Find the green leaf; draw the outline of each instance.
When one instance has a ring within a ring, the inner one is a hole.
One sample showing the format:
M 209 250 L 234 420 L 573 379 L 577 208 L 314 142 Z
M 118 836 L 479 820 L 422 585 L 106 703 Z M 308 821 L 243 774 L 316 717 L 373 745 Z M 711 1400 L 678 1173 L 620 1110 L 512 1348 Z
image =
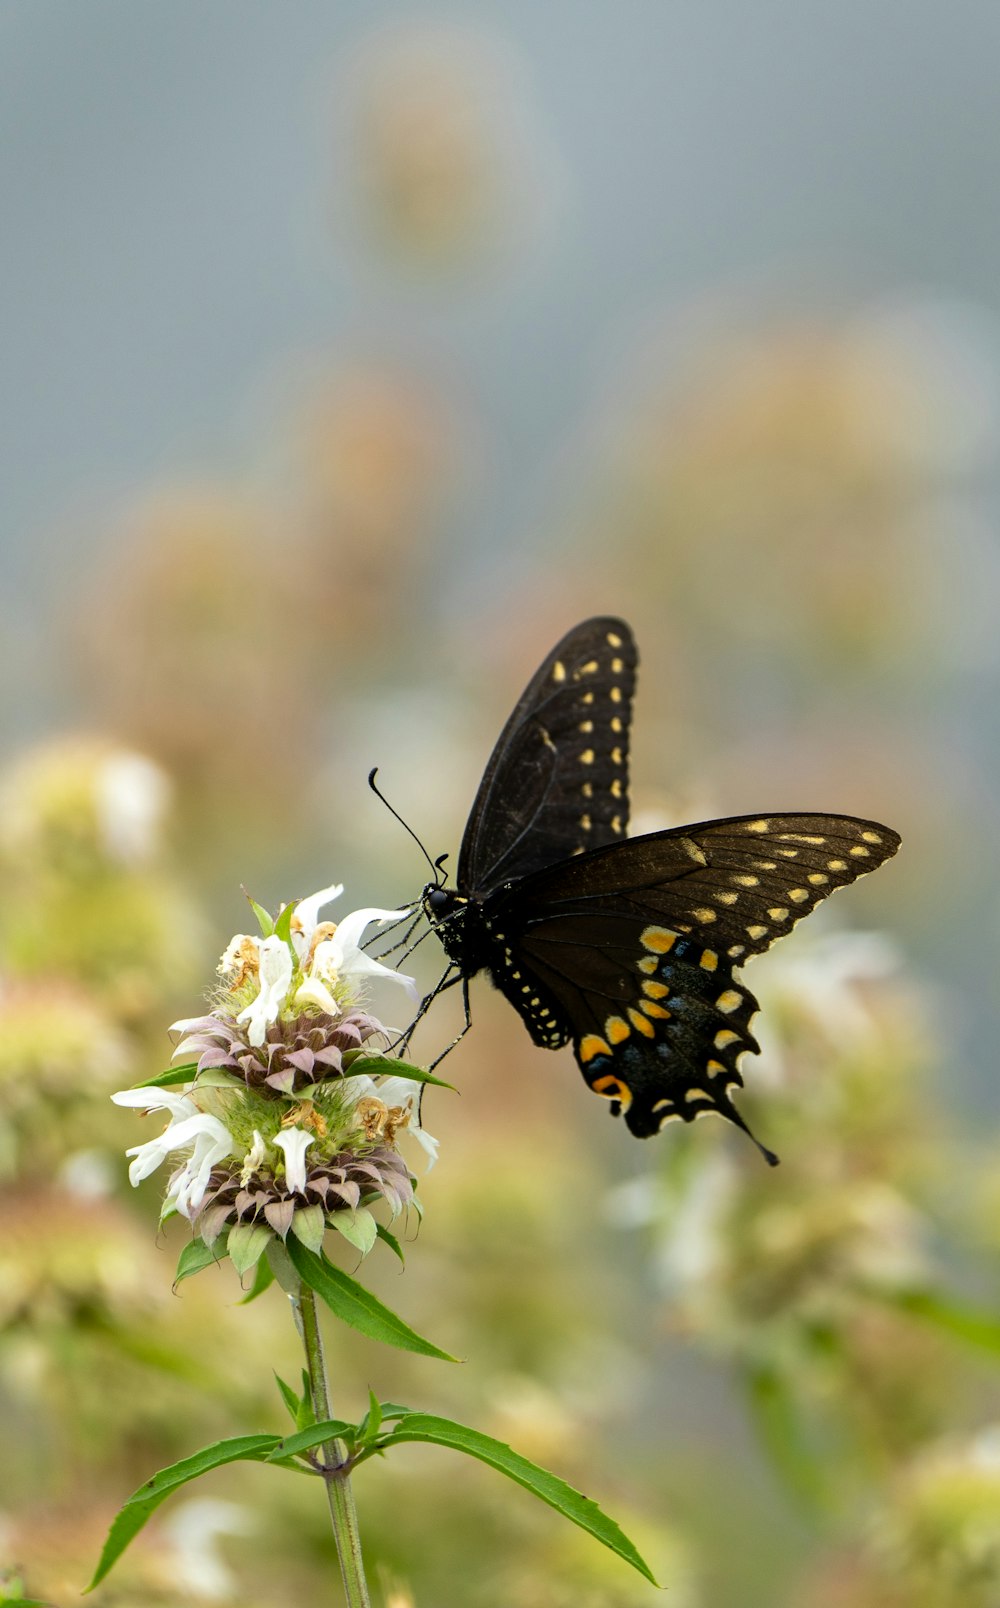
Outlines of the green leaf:
M 584 1530 L 628 1563 L 654 1585 L 658 1584 L 648 1566 L 634 1545 L 596 1503 L 556 1476 L 539 1467 L 494 1438 L 445 1418 L 414 1412 L 406 1416 L 380 1444 L 383 1451 L 405 1442 L 423 1442 L 445 1446 L 476 1458 L 512 1479 Z
M 86 1590 L 91 1591 L 105 1578 L 114 1564 L 162 1501 L 178 1488 L 214 1468 L 239 1460 L 265 1461 L 278 1443 L 279 1437 L 272 1434 L 259 1434 L 233 1438 L 218 1442 L 158 1472 L 127 1500 L 113 1522 L 94 1575 Z
M 417 1410 L 393 1402 L 380 1402 L 380 1411 L 383 1422 L 396 1420 L 407 1416 Z
M 375 1394 L 369 1386 L 369 1410 L 359 1427 L 359 1438 L 365 1442 L 373 1440 L 377 1437 L 382 1425 L 382 1417 L 381 1406 Z
M 327 1223 L 326 1214 L 319 1204 L 296 1208 L 291 1223 L 291 1232 L 309 1249 L 316 1253 L 321 1250 Z
M 358 1430 L 354 1424 L 338 1420 L 328 1420 L 320 1423 L 315 1423 L 284 1439 L 276 1445 L 267 1461 L 277 1462 L 301 1455 L 327 1441 L 339 1439 L 345 1440 L 352 1448 L 356 1441 Z
M 286 1245 L 290 1259 L 303 1281 L 315 1291 L 337 1317 L 366 1336 L 409 1351 L 451 1362 L 460 1360 L 421 1337 L 365 1288 L 329 1262 L 327 1258 L 318 1256 L 289 1235 Z
M 405 1266 L 405 1257 L 398 1239 L 392 1232 L 381 1224 L 376 1222 L 376 1233 L 378 1238 L 387 1244 L 403 1265 Z
M 422 1068 L 402 1060 L 383 1056 L 369 1055 L 362 1049 L 345 1052 L 342 1059 L 343 1075 L 347 1077 L 366 1075 L 372 1077 L 383 1076 L 403 1077 L 414 1082 L 429 1084 L 454 1090 L 454 1086 L 435 1077 Z
M 762 1443 L 790 1494 L 800 1506 L 815 1513 L 828 1508 L 830 1498 L 823 1461 L 809 1445 L 793 1394 L 781 1373 L 775 1368 L 762 1364 L 747 1371 L 747 1383 L 749 1398 Z
M 273 1235 L 271 1228 L 266 1225 L 251 1223 L 238 1225 L 230 1230 L 227 1246 L 230 1258 L 240 1277 L 256 1266 Z
M 343 1209 L 330 1214 L 327 1220 L 331 1227 L 335 1228 L 350 1244 L 360 1251 L 364 1258 L 376 1243 L 378 1232 L 376 1223 L 370 1212 L 361 1206 L 357 1210 Z M 311 1245 L 310 1249 L 319 1249 Z
M 210 1248 L 201 1238 L 192 1239 L 184 1246 L 179 1257 L 174 1281 L 175 1285 L 211 1265 L 219 1264 L 227 1258 L 227 1236 L 223 1232 Z
M 971 1307 L 928 1289 L 914 1288 L 906 1290 L 888 1291 L 867 1290 L 866 1294 L 916 1317 L 961 1340 L 1000 1355 L 1000 1316 Z
M 240 1300 L 237 1304 L 246 1305 L 258 1298 L 274 1281 L 274 1274 L 267 1256 L 260 1258 L 255 1267 L 253 1282 L 249 1291 Z
M 265 939 L 273 934 L 275 925 L 269 913 L 250 896 L 244 888 L 244 893 L 256 917 L 262 935 Z
M 285 1405 L 294 1423 L 298 1426 L 298 1416 L 301 1405 L 300 1398 L 292 1389 L 275 1371 L 274 1376 Z
M 193 1081 L 197 1072 L 197 1062 L 193 1062 L 169 1068 L 149 1078 L 131 1086 L 138 1089 L 157 1087 L 164 1087 Z

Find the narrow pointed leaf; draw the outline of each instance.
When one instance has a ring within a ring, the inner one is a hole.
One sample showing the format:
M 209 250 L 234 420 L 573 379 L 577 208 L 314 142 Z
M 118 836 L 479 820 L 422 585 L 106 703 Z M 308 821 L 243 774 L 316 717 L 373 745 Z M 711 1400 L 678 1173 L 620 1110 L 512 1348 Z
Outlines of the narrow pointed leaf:
M 286 1244 L 290 1259 L 303 1281 L 315 1291 L 337 1317 L 366 1336 L 409 1351 L 451 1362 L 460 1360 L 420 1336 L 368 1290 L 333 1265 L 324 1257 L 317 1256 L 290 1235 Z
M 276 1462 L 303 1454 L 330 1440 L 343 1439 L 353 1446 L 357 1438 L 357 1426 L 346 1421 L 329 1420 L 319 1423 L 314 1423 L 296 1433 L 281 1440 L 274 1448 L 268 1460 Z
M 149 1078 L 131 1086 L 138 1089 L 157 1087 L 165 1087 L 193 1081 L 197 1072 L 197 1061 L 165 1069 Z
M 285 1381 L 275 1372 L 274 1376 L 285 1405 L 294 1423 L 298 1424 L 298 1415 L 301 1403 L 299 1397 Z
M 366 1441 L 374 1439 L 379 1433 L 382 1423 L 382 1417 L 381 1406 L 374 1392 L 369 1388 L 369 1410 L 360 1426 L 361 1438 Z
M 926 1322 L 958 1339 L 1000 1355 L 1000 1315 L 972 1307 L 929 1289 L 914 1288 L 906 1290 L 876 1293 L 878 1298 Z
M 429 1084 L 454 1090 L 454 1086 L 434 1076 L 419 1066 L 391 1057 L 369 1055 L 363 1050 L 345 1051 L 343 1058 L 343 1077 L 365 1075 L 373 1077 L 383 1076 L 404 1077 L 410 1081 Z
M 634 1545 L 596 1503 L 558 1477 L 539 1467 L 494 1438 L 447 1419 L 427 1414 L 407 1414 L 381 1445 L 384 1450 L 405 1442 L 423 1442 L 445 1446 L 474 1457 L 504 1474 L 562 1514 L 620 1557 L 653 1584 L 657 1583 L 650 1569 Z
M 193 1239 L 184 1246 L 179 1257 L 174 1281 L 175 1285 L 207 1267 L 225 1261 L 227 1253 L 226 1235 L 220 1235 L 211 1248 L 200 1239 Z
M 810 1446 L 793 1394 L 780 1370 L 762 1365 L 750 1371 L 747 1377 L 749 1398 L 762 1443 L 791 1495 L 799 1506 L 820 1514 L 828 1504 L 830 1496 L 823 1458 Z
M 268 1226 L 256 1224 L 239 1224 L 230 1231 L 227 1248 L 234 1266 L 240 1277 L 256 1266 L 273 1235 L 271 1230 Z
M 158 1472 L 127 1500 L 113 1522 L 92 1580 L 86 1590 L 91 1591 L 105 1578 L 114 1564 L 157 1507 L 176 1489 L 214 1468 L 239 1460 L 265 1461 L 280 1439 L 273 1433 L 238 1437 L 218 1442 Z
M 291 943 L 291 923 L 296 907 L 297 901 L 293 901 L 282 909 L 275 921 L 273 931 L 275 936 L 281 939 L 292 951 L 293 961 L 297 959 L 294 949 Z
M 269 913 L 250 896 L 244 888 L 245 894 L 257 920 L 262 936 L 266 938 L 272 935 L 274 931 L 274 922 Z
M 246 1305 L 258 1298 L 274 1281 L 274 1274 L 267 1257 L 263 1256 L 257 1262 L 254 1271 L 254 1277 L 249 1291 L 240 1300 L 237 1304 Z
M 376 1223 L 376 1233 L 378 1238 L 387 1244 L 403 1265 L 405 1266 L 405 1257 L 398 1239 L 392 1232 L 380 1223 Z
M 366 1256 L 376 1242 L 378 1235 L 376 1223 L 370 1212 L 363 1208 L 359 1208 L 355 1211 L 343 1210 L 330 1214 L 328 1221 L 348 1242 L 361 1252 L 362 1256 Z M 311 1245 L 310 1249 L 319 1249 Z

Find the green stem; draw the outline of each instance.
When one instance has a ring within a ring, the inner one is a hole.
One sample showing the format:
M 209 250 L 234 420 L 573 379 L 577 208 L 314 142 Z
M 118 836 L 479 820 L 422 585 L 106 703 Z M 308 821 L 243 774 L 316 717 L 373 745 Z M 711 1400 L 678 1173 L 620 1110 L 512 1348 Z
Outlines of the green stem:
M 346 1595 L 349 1608 L 372 1608 L 364 1570 L 357 1514 L 351 1483 L 346 1447 L 339 1439 L 323 1443 L 324 1479 Z M 317 1423 L 332 1418 L 324 1356 L 314 1291 L 303 1284 L 294 1303 L 297 1320 L 304 1343 L 311 1400 Z

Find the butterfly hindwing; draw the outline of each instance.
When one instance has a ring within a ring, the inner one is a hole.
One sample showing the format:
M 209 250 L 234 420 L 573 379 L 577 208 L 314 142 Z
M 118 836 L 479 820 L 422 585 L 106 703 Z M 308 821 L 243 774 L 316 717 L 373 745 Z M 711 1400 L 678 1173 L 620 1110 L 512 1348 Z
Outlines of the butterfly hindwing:
M 459 887 L 482 893 L 591 848 L 613 843 L 624 837 L 628 824 L 628 739 L 637 660 L 635 643 L 628 625 L 612 616 L 584 621 L 561 640 L 536 672 L 507 722 L 488 763 L 463 837 L 458 870 Z
M 736 1065 L 739 1054 L 759 1048 L 748 1028 L 757 1002 L 732 971 L 750 954 L 762 951 L 826 895 L 875 867 L 897 848 L 897 834 L 875 823 L 837 816 L 736 817 L 642 837 L 555 865 L 505 890 L 483 907 L 488 926 L 503 933 L 504 964 L 493 978 L 523 1015 L 537 1043 L 572 1041 L 589 1087 L 620 1104 L 632 1132 L 646 1137 L 674 1118 L 688 1120 L 714 1109 L 744 1127 L 727 1091 L 742 1082 Z

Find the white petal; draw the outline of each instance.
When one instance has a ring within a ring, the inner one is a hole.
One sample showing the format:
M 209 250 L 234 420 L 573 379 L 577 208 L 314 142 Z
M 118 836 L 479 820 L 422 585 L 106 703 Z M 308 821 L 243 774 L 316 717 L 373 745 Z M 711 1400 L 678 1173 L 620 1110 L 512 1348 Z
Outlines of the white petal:
M 293 971 L 292 956 L 284 940 L 272 936 L 260 942 L 260 990 L 256 999 L 237 1016 L 236 1021 L 249 1023 L 248 1038 L 251 1045 L 258 1046 L 263 1045 L 267 1026 L 276 1021 L 287 994 Z
M 328 903 L 339 897 L 344 892 L 343 885 L 336 884 L 320 891 L 298 902 L 295 909 L 295 916 L 308 945 L 309 937 L 317 924 L 319 911 Z
M 172 1089 L 151 1087 L 120 1091 L 110 1096 L 112 1102 L 119 1106 L 152 1111 L 163 1109 L 170 1111 L 174 1120 L 195 1115 L 198 1109 L 187 1095 L 175 1093 Z
M 213 1161 L 231 1153 L 233 1146 L 232 1135 L 218 1119 L 205 1113 L 197 1112 L 178 1122 L 172 1122 L 162 1134 L 142 1145 L 128 1149 L 125 1154 L 136 1157 L 129 1169 L 130 1182 L 135 1186 L 159 1166 L 171 1151 L 193 1144 L 198 1148 L 199 1141 L 209 1140 L 213 1148 Z
M 232 1137 L 217 1119 L 208 1118 L 218 1132 L 206 1127 L 197 1137 L 192 1154 L 179 1177 L 175 1181 L 170 1193 L 179 1212 L 189 1219 L 200 1204 L 207 1188 L 212 1170 L 216 1163 L 230 1155 L 233 1149 Z
M 340 1007 L 324 983 L 317 976 L 310 976 L 305 979 L 296 992 L 295 1003 L 302 1006 L 312 1005 L 333 1016 L 340 1015 Z
M 342 965 L 346 955 L 356 953 L 365 928 L 373 922 L 385 923 L 391 921 L 397 921 L 405 912 L 398 910 L 389 910 L 372 907 L 367 907 L 350 913 L 338 924 L 332 941 L 338 946 L 338 953 Z
M 297 1126 L 278 1133 L 272 1142 L 285 1152 L 285 1171 L 287 1188 L 292 1192 L 303 1192 L 306 1184 L 305 1151 L 314 1142 L 314 1136 Z
M 203 1013 L 201 1017 L 181 1019 L 171 1024 L 167 1031 L 185 1033 L 199 1026 L 204 1020 L 207 1013 Z

